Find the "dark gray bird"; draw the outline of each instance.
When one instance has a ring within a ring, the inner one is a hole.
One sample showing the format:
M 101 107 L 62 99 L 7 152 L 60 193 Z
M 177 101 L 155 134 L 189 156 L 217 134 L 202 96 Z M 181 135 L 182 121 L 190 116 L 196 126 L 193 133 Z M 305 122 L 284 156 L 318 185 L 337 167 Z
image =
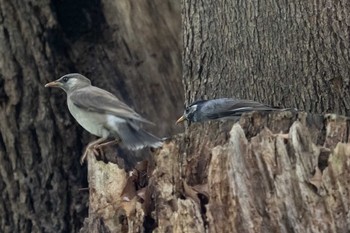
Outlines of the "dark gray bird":
M 221 119 L 238 119 L 242 114 L 246 112 L 257 111 L 267 111 L 282 110 L 261 103 L 250 100 L 242 100 L 231 98 L 219 98 L 221 99 L 203 100 L 196 101 L 192 103 L 185 109 L 184 114 L 176 122 L 177 124 L 186 120 L 190 122 L 201 122 L 210 120 Z
M 90 150 L 96 155 L 97 149 L 101 149 L 101 147 L 121 141 L 128 149 L 134 150 L 138 150 L 147 146 L 154 147 L 158 147 L 162 145 L 161 139 L 147 132 L 140 127 L 141 123 L 154 124 L 145 119 L 111 93 L 92 85 L 89 79 L 82 75 L 77 73 L 71 73 L 63 76 L 57 80 L 46 84 L 45 87 L 58 87 L 64 90 L 67 94 L 67 103 L 69 111 L 79 124 L 90 133 L 101 138 L 89 144 L 86 149 L 81 159 L 82 164 Z

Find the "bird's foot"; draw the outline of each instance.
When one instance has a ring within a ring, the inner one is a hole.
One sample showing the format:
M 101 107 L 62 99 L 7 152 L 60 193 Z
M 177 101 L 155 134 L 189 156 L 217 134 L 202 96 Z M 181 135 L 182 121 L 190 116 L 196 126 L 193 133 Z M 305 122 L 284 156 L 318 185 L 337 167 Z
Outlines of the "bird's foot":
M 87 147 L 84 153 L 81 157 L 80 159 L 80 163 L 82 166 L 84 162 L 87 157 L 87 156 L 89 153 L 93 153 L 95 155 L 93 156 L 98 156 L 99 154 L 98 150 L 97 150 L 93 147 Z
M 97 158 L 97 156 L 103 157 L 104 155 L 103 147 L 102 147 L 99 145 L 95 145 L 93 148 L 94 154 Z
M 94 148 L 96 150 L 98 150 L 100 155 L 103 156 L 104 154 L 103 148 L 107 146 L 113 145 L 118 143 L 119 141 L 120 140 L 117 139 L 107 142 L 95 145 Z
M 98 157 L 99 153 L 96 147 L 97 146 L 101 143 L 107 140 L 105 139 L 107 138 L 101 138 L 88 144 L 83 155 L 81 156 L 80 160 L 80 164 L 82 165 L 87 157 L 87 156 L 89 153 L 93 153 L 96 157 L 97 155 Z
M 84 153 L 81 157 L 80 159 L 80 163 L 82 166 L 84 162 L 89 152 L 88 153 L 88 149 L 87 147 Z
M 83 155 L 80 159 L 81 166 L 83 164 L 89 153 L 93 153 L 94 156 L 104 156 L 104 155 L 103 147 L 110 145 L 116 144 L 120 141 L 117 139 L 108 142 L 102 143 L 102 142 L 106 141 L 106 138 L 101 138 L 97 140 L 88 144 Z

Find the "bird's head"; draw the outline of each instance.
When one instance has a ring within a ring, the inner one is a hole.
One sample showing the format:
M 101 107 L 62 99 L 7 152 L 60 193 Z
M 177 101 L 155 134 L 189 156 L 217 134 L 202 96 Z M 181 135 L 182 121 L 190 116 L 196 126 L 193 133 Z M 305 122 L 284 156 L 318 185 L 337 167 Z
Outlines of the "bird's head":
M 67 93 L 80 88 L 81 88 L 92 85 L 89 79 L 82 75 L 77 73 L 72 73 L 63 76 L 60 78 L 52 82 L 46 84 L 45 87 L 57 87 L 62 89 Z
M 198 113 L 201 106 L 206 101 L 202 100 L 198 101 L 196 101 L 191 104 L 187 107 L 185 108 L 184 113 L 176 122 L 176 124 L 178 124 L 186 120 L 189 122 L 197 122 L 199 119 Z

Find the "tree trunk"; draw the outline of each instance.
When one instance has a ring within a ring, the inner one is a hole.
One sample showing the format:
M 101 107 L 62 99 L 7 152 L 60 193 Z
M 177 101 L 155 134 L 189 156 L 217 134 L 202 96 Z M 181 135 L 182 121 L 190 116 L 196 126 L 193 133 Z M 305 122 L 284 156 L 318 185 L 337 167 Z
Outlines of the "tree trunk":
M 93 137 L 82 130 L 67 112 L 65 93 L 57 90 L 51 91 L 44 88 L 44 84 L 70 72 L 79 72 L 90 78 L 95 85 L 106 89 L 114 93 L 146 118 L 157 123 L 153 130 L 160 137 L 169 135 L 177 130 L 174 125 L 167 123 L 175 121 L 177 114 L 183 110 L 183 89 L 179 78 L 181 70 L 180 3 L 173 1 L 122 1 L 92 0 L 70 1 L 66 0 L 18 1 L 0 0 L 0 147 L 0 188 L 2 197 L 0 203 L 0 232 L 77 232 L 82 227 L 84 218 L 88 213 L 88 198 L 86 168 L 80 166 L 79 159 L 84 147 Z
M 282 112 L 267 115 L 256 113 L 245 115 L 238 124 L 215 122 L 187 126 L 185 134 L 178 135 L 153 155 L 155 165 L 141 171 L 135 170 L 136 176 L 123 174 L 119 181 L 123 185 L 114 197 L 108 196 L 108 189 L 94 189 L 97 196 L 110 198 L 108 210 L 91 214 L 89 220 L 92 233 L 101 230 L 115 232 L 222 232 L 350 232 L 349 206 L 350 194 L 349 188 L 350 172 L 348 164 L 350 153 L 349 122 L 347 118 L 336 115 L 320 115 L 327 112 L 349 114 L 349 35 L 348 31 L 350 8 L 345 0 L 335 3 L 327 1 L 312 2 L 240 1 L 198 1 L 184 0 L 183 5 L 184 44 L 183 61 L 183 80 L 187 104 L 199 98 L 234 97 L 252 99 L 276 106 L 297 108 L 319 114 Z M 148 180 L 144 186 L 140 185 L 140 173 L 148 173 Z M 102 170 L 98 176 L 94 167 L 89 167 L 91 173 L 98 177 L 106 175 Z M 99 187 L 97 182 L 90 178 L 90 188 Z M 100 205 L 96 200 L 90 200 L 90 206 Z
M 0 0 L 0 75 L 1 90 L 0 133 L 0 188 L 2 195 L 0 206 L 0 229 L 4 232 L 76 232 L 81 228 L 80 232 L 344 232 L 350 232 L 349 207 L 350 153 L 349 120 L 343 116 L 280 112 L 267 115 L 256 113 L 244 115 L 238 124 L 215 122 L 187 126 L 185 132 L 170 139 L 146 161 L 140 162 L 128 173 L 120 160 L 117 165 L 96 160 L 94 156 L 88 155 L 88 190 L 85 171 L 77 164 L 83 148 L 92 137 L 81 130 L 68 114 L 63 92 L 44 90 L 43 84 L 69 72 L 78 71 L 90 77 L 94 84 L 115 93 L 149 119 L 156 122 L 159 136 L 166 136 L 178 130 L 172 124 L 182 109 L 182 89 L 178 78 L 180 70 L 179 7 L 176 2 L 150 1 L 58 1 L 24 2 Z M 293 1 L 289 3 L 240 1 L 183 1 L 184 48 L 183 59 L 183 79 L 186 103 L 201 98 L 228 96 L 253 99 L 277 106 L 296 107 L 306 111 L 322 113 L 327 112 L 348 113 L 349 35 L 348 31 L 350 8 L 346 1 L 307 3 Z
M 347 1 L 329 2 L 330 1 L 309 2 L 289 1 L 288 3 L 275 1 L 195 1 L 187 0 L 183 2 L 184 45 L 183 66 L 183 79 L 186 103 L 202 98 L 233 97 L 251 99 L 276 106 L 297 108 L 305 111 L 320 113 L 332 112 L 344 114 L 350 114 L 349 77 L 350 66 L 349 57 L 349 27 L 350 8 Z M 276 118 L 271 116 L 264 120 L 247 118 L 240 120 L 244 131 L 238 126 L 233 126 L 228 144 L 224 142 L 226 126 L 219 123 L 192 125 L 186 129 L 185 163 L 182 169 L 185 180 L 190 186 L 194 186 L 207 184 L 209 202 L 202 211 L 204 226 L 211 232 L 348 232 L 350 224 L 347 214 L 349 210 L 348 202 L 343 203 L 341 198 L 349 199 L 350 192 L 345 181 L 350 178 L 349 168 L 343 164 L 349 157 L 349 144 L 337 144 L 337 142 L 348 143 L 348 121 L 323 123 L 323 117 L 309 119 L 305 122 L 287 120 L 282 116 Z M 289 133 L 289 138 L 286 142 L 270 133 L 270 129 L 274 133 Z
M 337 2 L 322 0 L 316 2 L 295 0 L 286 2 L 269 0 L 265 1 L 217 1 L 205 0 L 201 2 L 190 0 L 183 0 L 184 50 L 183 72 L 186 100 L 190 102 L 201 97 L 208 98 L 227 96 L 251 99 L 276 106 L 295 107 L 305 111 L 321 113 L 331 112 L 350 115 L 350 107 L 349 103 L 350 95 L 349 89 L 350 63 L 350 35 L 349 31 L 350 19 L 350 6 L 347 0 L 341 0 Z

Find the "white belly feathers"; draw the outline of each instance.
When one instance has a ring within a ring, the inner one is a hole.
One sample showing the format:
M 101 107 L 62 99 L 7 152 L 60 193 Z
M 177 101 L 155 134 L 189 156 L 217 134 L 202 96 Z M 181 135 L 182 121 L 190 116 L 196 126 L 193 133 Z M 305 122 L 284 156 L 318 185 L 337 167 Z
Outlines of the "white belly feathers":
M 99 137 L 104 137 L 106 138 L 110 136 L 110 135 L 109 131 L 105 129 L 106 123 L 108 124 L 108 120 L 106 119 L 106 115 L 101 114 L 92 112 L 89 112 L 82 109 L 73 104 L 68 98 L 67 104 L 70 111 L 70 112 L 77 122 L 86 130 L 90 133 Z

